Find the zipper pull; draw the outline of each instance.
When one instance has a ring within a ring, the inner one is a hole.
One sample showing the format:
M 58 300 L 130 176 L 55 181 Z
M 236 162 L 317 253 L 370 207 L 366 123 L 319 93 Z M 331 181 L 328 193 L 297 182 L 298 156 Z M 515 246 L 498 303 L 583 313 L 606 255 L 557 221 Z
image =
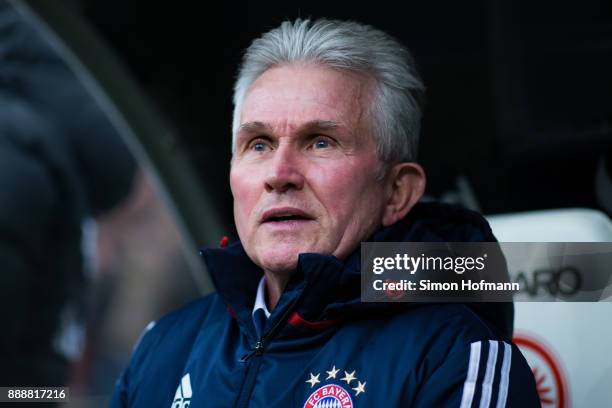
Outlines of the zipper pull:
M 240 358 L 239 362 L 245 362 L 249 360 L 253 355 L 259 356 L 263 354 L 264 350 L 264 340 L 272 338 L 277 331 L 281 326 L 281 324 L 286 323 L 286 319 L 289 314 L 293 309 L 297 303 L 301 296 L 301 294 L 293 300 L 291 305 L 287 309 L 282 316 L 268 332 L 263 335 L 254 345 L 254 349 Z
M 239 361 L 241 362 L 245 362 L 249 360 L 253 355 L 257 355 L 258 356 L 262 355 L 264 351 L 264 347 L 263 340 L 260 340 L 255 343 L 254 348 L 253 350 L 241 357 Z

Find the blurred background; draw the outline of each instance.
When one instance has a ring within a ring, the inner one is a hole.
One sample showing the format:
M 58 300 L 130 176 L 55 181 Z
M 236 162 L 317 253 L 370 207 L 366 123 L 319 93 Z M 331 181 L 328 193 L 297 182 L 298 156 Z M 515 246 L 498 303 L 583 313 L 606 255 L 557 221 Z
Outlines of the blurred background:
M 232 86 L 243 50 L 258 36 L 286 19 L 323 17 L 356 20 L 388 31 L 413 51 L 428 90 L 419 160 L 428 174 L 427 198 L 460 204 L 490 216 L 545 210 L 579 208 L 595 210 L 608 221 L 612 211 L 612 2 L 507 0 L 416 2 L 363 4 L 322 1 L 225 2 L 214 6 L 108 0 L 0 0 L 0 264 L 2 268 L 0 352 L 3 360 L 0 385 L 71 385 L 73 406 L 105 406 L 117 376 L 126 365 L 135 342 L 147 323 L 211 290 L 206 271 L 197 256 L 197 247 L 216 245 L 224 234 L 236 240 L 228 180 L 231 138 Z

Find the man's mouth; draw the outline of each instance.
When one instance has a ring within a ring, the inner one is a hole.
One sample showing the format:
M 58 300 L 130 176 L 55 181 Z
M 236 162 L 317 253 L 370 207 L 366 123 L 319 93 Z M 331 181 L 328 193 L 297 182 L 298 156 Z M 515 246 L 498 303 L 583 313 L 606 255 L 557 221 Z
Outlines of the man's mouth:
M 284 207 L 282 208 L 277 208 L 266 211 L 262 216 L 261 223 L 280 223 L 302 221 L 309 221 L 315 219 L 307 213 L 297 208 L 292 208 Z

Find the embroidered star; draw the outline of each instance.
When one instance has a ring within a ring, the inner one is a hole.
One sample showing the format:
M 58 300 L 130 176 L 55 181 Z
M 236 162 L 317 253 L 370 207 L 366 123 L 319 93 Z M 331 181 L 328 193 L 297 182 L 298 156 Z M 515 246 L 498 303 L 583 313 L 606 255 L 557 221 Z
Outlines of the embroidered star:
M 356 379 L 355 376 L 355 370 L 352 371 L 354 372 L 349 373 L 346 371 L 344 371 L 345 375 L 345 377 L 343 378 L 341 378 L 341 380 L 346 381 L 347 384 L 350 384 L 350 382 Z
M 310 374 L 310 379 L 306 381 L 306 382 L 311 384 L 311 388 L 315 386 L 317 383 L 321 383 L 320 382 L 319 378 L 320 374 L 317 374 L 316 376 L 311 373 Z
M 328 375 L 328 377 L 326 379 L 334 378 L 335 380 L 337 373 L 341 370 L 337 369 L 336 370 L 335 364 L 332 369 L 330 371 L 326 371 L 326 372 Z
M 362 382 L 358 381 L 358 386 L 353 388 L 352 389 L 356 392 L 355 396 L 357 396 L 361 393 L 365 393 L 365 388 L 366 382 L 360 383 Z

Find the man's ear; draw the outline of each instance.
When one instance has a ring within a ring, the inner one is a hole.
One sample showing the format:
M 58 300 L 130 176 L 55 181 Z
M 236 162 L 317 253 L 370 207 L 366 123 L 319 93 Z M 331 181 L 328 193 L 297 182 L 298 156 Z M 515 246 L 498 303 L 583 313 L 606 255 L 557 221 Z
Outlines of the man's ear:
M 386 206 L 383 214 L 382 225 L 388 226 L 405 217 L 410 210 L 418 201 L 425 192 L 426 178 L 425 173 L 422 167 L 416 163 L 399 163 L 389 169 L 385 178 Z

